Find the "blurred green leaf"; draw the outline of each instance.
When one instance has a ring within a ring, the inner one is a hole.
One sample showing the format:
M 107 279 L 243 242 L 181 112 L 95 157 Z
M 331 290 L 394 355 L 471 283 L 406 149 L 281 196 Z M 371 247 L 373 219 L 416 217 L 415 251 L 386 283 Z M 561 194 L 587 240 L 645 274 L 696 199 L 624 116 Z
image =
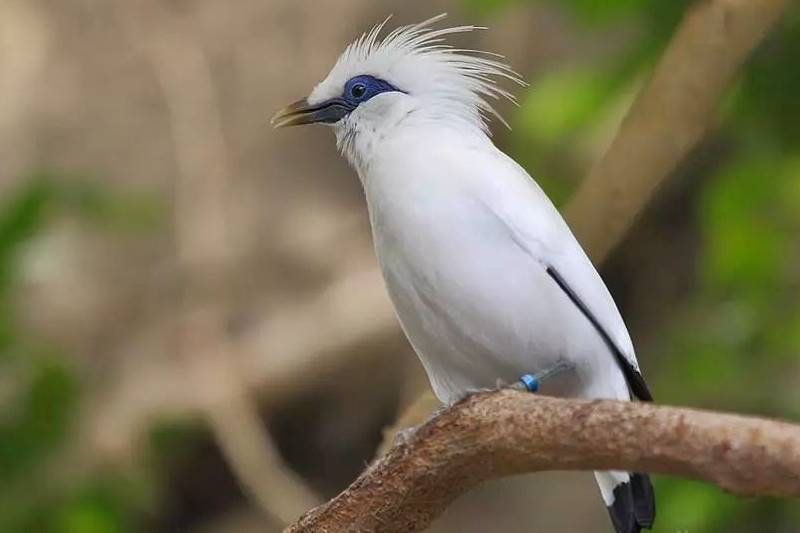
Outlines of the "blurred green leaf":
M 118 481 L 108 484 L 109 476 L 90 474 L 90 488 L 67 480 L 55 484 L 47 475 L 52 462 L 60 453 L 76 414 L 80 385 L 73 370 L 66 365 L 60 354 L 43 347 L 41 342 L 31 337 L 15 322 L 17 263 L 25 246 L 48 228 L 55 215 L 79 215 L 99 228 L 149 230 L 161 221 L 162 207 L 147 195 L 109 192 L 98 184 L 77 178 L 40 173 L 31 176 L 8 195 L 0 209 L 0 371 L 7 380 L 11 375 L 15 389 L 4 394 L 0 412 L 0 531 L 12 533 L 45 532 L 126 532 L 127 512 L 141 501 Z
M 796 65 L 788 64 L 793 58 L 800 57 L 800 10 L 794 9 L 786 16 L 776 29 L 761 45 L 749 60 L 741 76 L 740 89 L 737 94 L 737 102 L 732 112 L 740 130 L 762 142 L 771 138 L 779 143 L 776 147 L 783 148 L 797 147 L 800 142 L 800 99 L 795 95 L 800 94 L 800 70 Z
M 20 244 L 31 238 L 42 226 L 45 220 L 46 211 L 54 195 L 54 188 L 49 178 L 43 175 L 39 175 L 30 179 L 5 202 L 0 213 L 0 261 L 6 261 L 10 253 Z
M 793 164 L 787 167 L 779 154 L 767 154 L 737 159 L 719 172 L 701 196 L 701 212 L 707 250 L 704 272 L 709 282 L 721 287 L 737 286 L 751 291 L 772 293 L 781 279 L 787 258 L 786 234 L 783 230 L 785 216 L 778 207 L 785 203 L 783 198 L 790 197 L 793 185 L 795 168 Z
M 96 227 L 106 228 L 116 231 L 141 233 L 150 232 L 162 226 L 165 220 L 166 209 L 162 202 L 153 194 L 147 194 L 137 191 L 112 191 L 94 181 L 73 179 L 63 184 L 59 190 L 60 203 L 72 212 L 82 216 Z
M 71 373 L 61 364 L 51 360 L 42 360 L 34 370 L 34 375 L 12 412 L 3 412 L 0 421 L 0 478 L 9 481 L 21 475 L 36 462 L 41 460 L 63 440 L 77 400 L 77 383 Z
M 619 18 L 634 15 L 638 15 L 642 12 L 643 2 L 640 0 L 564 0 L 558 3 L 565 6 L 569 9 L 584 23 L 597 24 L 601 24 L 619 20 Z
M 54 188 L 49 178 L 44 175 L 37 175 L 26 181 L 24 185 L 10 196 L 4 203 L 0 212 L 0 291 L 7 290 L 11 283 L 16 255 L 21 245 L 36 235 L 43 227 L 54 196 Z
M 130 519 L 126 510 L 131 503 L 123 490 L 115 484 L 122 481 L 115 477 L 107 481 L 100 479 L 96 480 L 85 487 L 61 505 L 55 514 L 52 529 L 54 533 L 122 533 L 129 531 Z
M 55 530 L 60 533 L 117 533 L 121 531 L 117 517 L 105 506 L 100 502 L 84 501 L 70 507 L 63 511 L 57 522 Z
M 515 128 L 519 128 L 524 135 L 552 145 L 580 127 L 585 126 L 600 113 L 613 94 L 607 73 L 586 67 L 575 67 L 554 72 L 536 81 L 535 85 L 524 96 L 515 120 Z
M 676 531 L 705 532 L 719 530 L 720 526 L 726 523 L 730 517 L 741 504 L 741 500 L 731 495 L 725 493 L 713 486 L 703 483 L 685 480 L 659 478 L 655 486 L 659 496 L 658 520 L 655 531 L 672 532 Z

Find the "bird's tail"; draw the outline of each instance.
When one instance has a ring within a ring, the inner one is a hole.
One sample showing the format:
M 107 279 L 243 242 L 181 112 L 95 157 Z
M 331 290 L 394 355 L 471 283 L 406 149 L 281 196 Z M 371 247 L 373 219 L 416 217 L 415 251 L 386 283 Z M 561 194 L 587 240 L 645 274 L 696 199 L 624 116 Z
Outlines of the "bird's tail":
M 654 491 L 648 475 L 637 473 L 630 473 L 618 471 L 609 471 L 607 472 L 595 472 L 596 478 L 616 532 L 621 533 L 639 533 L 643 528 L 651 529 L 655 518 L 655 500 Z

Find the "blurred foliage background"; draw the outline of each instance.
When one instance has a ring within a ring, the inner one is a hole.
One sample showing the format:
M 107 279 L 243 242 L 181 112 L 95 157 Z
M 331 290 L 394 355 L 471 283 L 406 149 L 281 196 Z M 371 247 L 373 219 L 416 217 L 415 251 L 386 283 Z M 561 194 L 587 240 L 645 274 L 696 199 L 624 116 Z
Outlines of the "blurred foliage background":
M 0 6 L 0 352 L 0 531 L 78 533 L 279 530 L 281 519 L 267 500 L 297 484 L 315 498 L 328 497 L 344 487 L 373 455 L 384 428 L 425 380 L 393 319 L 376 275 L 359 188 L 325 130 L 270 132 L 265 116 L 309 90 L 347 42 L 391 11 L 402 24 L 448 10 L 452 21 L 486 24 L 492 30 L 466 37 L 470 45 L 504 53 L 532 84 L 519 94 L 520 108 L 504 107 L 514 131 L 495 129 L 495 141 L 529 169 L 558 205 L 564 203 L 608 144 L 625 112 L 691 1 L 493 0 L 342 2 L 238 1 L 226 7 L 209 0 L 143 2 L 133 8 L 123 2 L 6 0 Z M 671 177 L 645 215 L 602 270 L 628 322 L 647 378 L 660 402 L 800 420 L 800 58 L 800 9 L 794 7 L 751 56 L 720 107 L 718 121 L 706 140 Z M 606 531 L 607 519 L 588 475 L 557 473 L 495 483 L 467 496 L 433 527 L 437 531 Z M 800 504 L 772 499 L 739 500 L 703 484 L 658 477 L 658 532 L 787 532 L 800 530 Z M 178 318 L 196 303 L 219 307 L 223 345 L 207 360 L 182 347 L 187 326 Z M 224 221 L 223 249 L 183 261 L 182 222 L 202 220 Z M 219 422 L 214 402 L 252 409 L 243 432 Z M 210 121 L 180 123 L 179 96 L 209 111 Z M 242 464 L 261 475 L 256 442 L 274 447 L 259 485 L 242 476 Z M 186 193 L 222 191 L 217 219 L 210 202 Z M 218 189 L 193 181 L 191 168 L 205 168 Z M 233 387 L 213 384 L 226 381 L 225 364 L 234 369 Z M 219 155 L 192 167 L 192 153 Z M 211 134 L 193 138 L 186 124 Z M 148 49 L 151 40 L 168 44 Z

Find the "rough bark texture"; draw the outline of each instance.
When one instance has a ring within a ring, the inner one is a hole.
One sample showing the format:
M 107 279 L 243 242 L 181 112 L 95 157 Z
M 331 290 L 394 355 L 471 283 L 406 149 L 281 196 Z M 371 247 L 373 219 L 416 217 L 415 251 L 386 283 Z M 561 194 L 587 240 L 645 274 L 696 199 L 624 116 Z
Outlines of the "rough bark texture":
M 406 442 L 395 446 L 387 456 L 374 462 L 352 485 L 334 499 L 306 513 L 285 532 L 410 532 L 424 530 L 456 497 L 485 480 L 513 474 L 549 470 L 619 469 L 660 473 L 707 481 L 735 494 L 800 497 L 800 426 L 778 421 L 649 404 L 600 400 L 592 401 L 554 398 L 507 390 L 475 394 L 428 421 Z
M 716 106 L 742 63 L 787 6 L 787 0 L 712 0 L 698 3 L 690 9 L 658 64 L 649 83 L 640 93 L 627 115 L 605 156 L 597 163 L 568 206 L 565 215 L 578 239 L 595 262 L 602 261 L 620 240 L 653 196 L 656 189 L 698 143 L 713 122 Z

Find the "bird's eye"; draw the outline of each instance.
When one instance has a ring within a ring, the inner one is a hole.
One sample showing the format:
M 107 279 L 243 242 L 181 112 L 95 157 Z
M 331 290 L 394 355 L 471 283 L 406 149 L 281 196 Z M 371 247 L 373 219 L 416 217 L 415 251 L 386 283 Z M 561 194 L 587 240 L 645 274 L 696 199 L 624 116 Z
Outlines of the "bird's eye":
M 360 98 L 365 95 L 366 90 L 366 86 L 362 83 L 355 83 L 350 89 L 350 95 L 354 98 Z

